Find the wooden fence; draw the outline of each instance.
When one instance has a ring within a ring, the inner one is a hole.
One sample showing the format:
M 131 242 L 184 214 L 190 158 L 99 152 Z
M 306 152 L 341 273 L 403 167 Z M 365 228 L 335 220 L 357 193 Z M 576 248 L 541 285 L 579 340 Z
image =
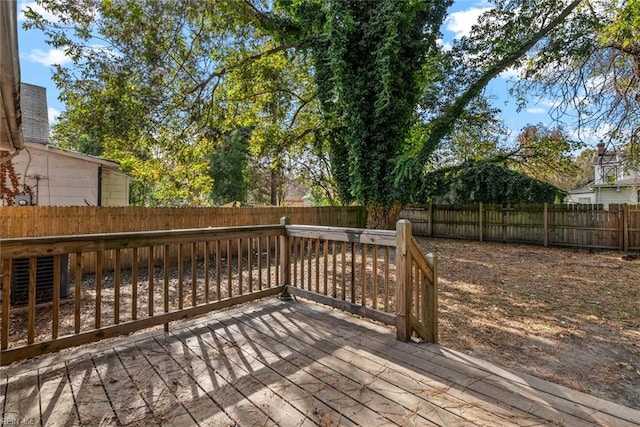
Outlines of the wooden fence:
M 600 205 L 560 205 L 548 204 L 508 206 L 476 204 L 477 205 L 433 205 L 409 207 L 403 210 L 400 217 L 412 221 L 415 235 L 426 236 L 471 239 L 483 241 L 495 241 L 540 244 L 546 246 L 562 246 L 610 249 L 624 251 L 640 251 L 640 205 L 612 205 L 606 210 Z
M 33 237 L 86 234 L 132 232 L 162 230 L 273 224 L 285 216 L 290 218 L 292 223 L 324 226 L 361 227 L 366 226 L 366 209 L 362 207 L 263 207 L 229 208 L 157 208 L 135 207 L 100 207 L 78 206 L 67 207 L 45 206 L 13 207 L 0 207 L 0 238 Z
M 437 264 L 434 256 L 425 257 L 412 236 L 410 223 L 399 220 L 396 232 L 390 231 L 314 226 L 290 225 L 288 218 L 282 218 L 279 224 L 252 226 L 21 238 L 0 239 L 2 276 L 0 331 L 0 366 L 26 358 L 163 324 L 167 331 L 170 322 L 278 294 L 304 297 L 397 326 L 397 339 L 408 340 L 414 333 L 425 340 L 437 343 Z M 42 294 L 44 282 L 40 276 L 39 263 L 44 256 L 54 259 L 46 296 Z M 26 290 L 23 304 L 11 303 L 20 279 Z M 96 259 L 95 273 L 84 273 L 83 259 Z M 108 253 L 114 254 L 114 268 L 107 269 L 104 262 Z M 152 256 L 142 262 L 140 255 L 144 248 Z M 131 265 L 126 268 L 122 260 L 131 254 Z M 67 267 L 63 257 L 67 257 L 75 268 Z M 177 259 L 170 256 L 172 247 L 176 247 Z M 18 268 L 17 261 L 28 260 Z

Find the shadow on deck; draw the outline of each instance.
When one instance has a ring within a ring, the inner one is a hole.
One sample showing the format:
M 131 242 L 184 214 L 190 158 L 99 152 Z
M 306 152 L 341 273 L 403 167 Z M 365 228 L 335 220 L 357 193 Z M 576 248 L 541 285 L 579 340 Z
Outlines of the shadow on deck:
M 284 425 L 408 425 L 609 425 L 613 426 L 640 425 L 640 411 L 627 408 L 526 375 L 516 373 L 437 345 L 397 341 L 394 329 L 302 300 L 287 302 L 269 298 L 188 321 L 174 323 L 169 333 L 159 330 L 148 331 L 43 357 L 0 371 L 0 406 L 3 424 L 64 425 Z

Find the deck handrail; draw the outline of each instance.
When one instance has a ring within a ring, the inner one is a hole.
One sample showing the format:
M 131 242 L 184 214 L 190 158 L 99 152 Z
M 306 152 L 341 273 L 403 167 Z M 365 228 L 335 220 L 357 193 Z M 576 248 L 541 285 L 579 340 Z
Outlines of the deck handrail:
M 437 290 L 437 257 L 433 254 L 425 255 L 420 248 L 418 243 L 412 235 L 411 224 L 408 220 L 400 220 L 397 224 L 397 249 L 396 254 L 398 314 L 396 320 L 397 340 L 408 341 L 414 332 L 426 342 L 438 343 L 438 336 L 437 311 L 438 307 Z
M 264 225 L 159 231 L 57 236 L 48 237 L 0 239 L 2 278 L 2 310 L 0 330 L 0 366 L 14 361 L 164 324 L 167 331 L 169 322 L 281 293 L 282 285 L 278 264 L 279 238 L 287 232 L 282 225 Z M 40 257 L 53 257 L 52 305 L 46 322 L 36 316 L 37 273 Z M 23 315 L 11 331 L 11 296 L 14 259 L 27 259 L 27 308 L 15 310 Z M 62 254 L 69 254 L 73 307 L 61 306 L 60 287 Z M 107 320 L 103 314 L 103 300 L 108 291 L 112 300 L 113 315 Z M 88 276 L 92 281 L 91 298 L 84 296 L 88 291 L 85 280 Z M 130 300 L 122 301 L 120 294 L 125 288 L 131 292 Z M 72 318 L 72 327 L 61 328 L 62 318 Z M 203 265 L 204 272 L 199 271 L 198 258 L 209 259 Z M 123 276 L 125 267 L 130 268 L 127 282 Z M 48 338 L 41 339 L 40 329 L 45 329 Z M 90 261 L 92 265 L 89 273 L 83 268 Z M 107 275 L 113 286 L 106 288 Z M 146 281 L 138 276 L 146 272 Z M 213 269 L 216 277 L 210 277 Z
M 426 341 L 437 342 L 437 266 L 435 258 L 425 257 L 411 234 L 410 223 L 401 220 L 396 231 L 297 225 L 291 225 L 286 217 L 279 224 L 270 225 L 56 236 L 49 237 L 0 239 L 1 253 L 2 312 L 0 330 L 0 366 L 18 360 L 164 324 L 166 331 L 170 322 L 278 294 L 300 296 L 398 327 L 398 339 L 408 340 L 414 333 Z M 44 321 L 36 302 L 39 257 L 53 257 L 53 276 L 52 303 Z M 28 299 L 26 309 L 12 310 L 11 297 L 15 259 L 27 259 Z M 72 303 L 61 304 L 60 285 L 63 270 L 69 273 L 69 285 Z M 62 264 L 63 257 L 68 257 L 69 268 Z

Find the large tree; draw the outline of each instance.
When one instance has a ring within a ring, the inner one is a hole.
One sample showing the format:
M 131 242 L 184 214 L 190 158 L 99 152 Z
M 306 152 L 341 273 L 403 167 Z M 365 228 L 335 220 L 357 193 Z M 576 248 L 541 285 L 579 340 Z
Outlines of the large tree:
M 59 68 L 56 76 L 69 110 L 60 123 L 73 124 L 72 136 L 87 129 L 106 151 L 131 153 L 133 165 L 140 159 L 159 166 L 152 170 L 170 174 L 181 169 L 192 174 L 170 180 L 178 191 L 183 183 L 203 183 L 191 193 L 202 194 L 209 185 L 199 168 L 187 169 L 189 162 L 199 165 L 203 152 L 211 151 L 216 137 L 234 129 L 251 127 L 253 153 L 271 155 L 274 168 L 281 166 L 280 155 L 287 147 L 329 146 L 332 173 L 343 202 L 357 201 L 370 207 L 369 226 L 384 227 L 392 225 L 400 206 L 412 199 L 435 149 L 449 136 L 491 79 L 518 62 L 572 13 L 581 0 L 494 0 L 495 7 L 485 15 L 470 37 L 462 40 L 452 52 L 444 52 L 436 42 L 450 1 L 398 0 L 278 0 L 263 3 L 256 0 L 163 2 L 148 0 L 115 2 L 88 0 L 61 3 L 41 0 L 60 20 L 51 22 L 31 12 L 31 25 L 45 30 L 55 47 L 66 49 L 74 58 L 74 71 Z M 79 127 L 74 125 L 89 117 L 93 118 Z
M 640 142 L 640 7 L 639 0 L 584 0 L 582 5 L 539 46 L 523 64 L 522 79 L 515 90 L 524 102 L 532 100 L 532 96 L 555 100 L 552 112 L 555 119 L 576 125 L 581 137 L 586 140 L 601 139 L 620 148 L 625 147 L 634 153 L 637 161 Z

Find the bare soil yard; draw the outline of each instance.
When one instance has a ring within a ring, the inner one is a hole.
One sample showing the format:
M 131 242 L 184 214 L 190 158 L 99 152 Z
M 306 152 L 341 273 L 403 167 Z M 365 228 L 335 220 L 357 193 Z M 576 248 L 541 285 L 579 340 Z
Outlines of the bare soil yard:
M 524 372 L 627 406 L 640 409 L 640 259 L 624 260 L 622 252 L 594 251 L 443 239 L 420 238 L 419 242 L 425 252 L 435 252 L 439 258 L 439 328 L 441 345 Z

